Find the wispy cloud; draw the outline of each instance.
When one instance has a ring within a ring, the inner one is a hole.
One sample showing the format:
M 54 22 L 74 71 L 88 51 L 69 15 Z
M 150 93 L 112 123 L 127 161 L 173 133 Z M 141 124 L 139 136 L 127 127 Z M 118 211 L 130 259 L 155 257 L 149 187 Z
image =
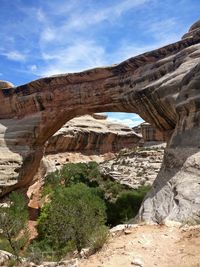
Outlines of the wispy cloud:
M 101 8 L 93 6 L 88 10 L 81 15 L 76 12 L 71 16 L 68 22 L 68 27 L 71 28 L 75 28 L 79 27 L 80 28 L 84 28 L 90 25 L 94 25 L 101 22 L 106 20 L 112 22 L 116 20 L 126 12 L 132 9 L 147 3 L 151 0 L 123 0 L 125 1 L 120 1 L 116 4 L 109 5 L 105 7 Z
M 51 51 L 45 52 L 42 53 L 42 59 L 44 60 L 45 64 L 37 69 L 36 74 L 44 76 L 47 76 L 55 74 L 70 72 L 76 72 L 82 69 L 91 68 L 97 66 L 104 65 L 105 62 L 104 59 L 106 55 L 103 47 L 97 45 L 95 42 L 86 40 L 86 41 L 82 40 L 78 40 L 78 41 L 63 49 L 55 49 Z
M 36 72 L 38 68 L 37 65 L 33 64 L 35 65 L 29 65 L 28 68 L 31 72 Z
M 110 121 L 122 124 L 128 125 L 129 127 L 133 127 L 138 125 L 142 123 L 144 120 L 137 115 L 135 114 L 130 114 L 117 112 L 110 115 L 110 113 L 106 113 L 108 114 L 108 118 Z
M 153 38 L 159 42 L 165 43 L 169 43 L 168 44 L 177 40 L 184 34 L 184 28 L 183 26 L 178 19 L 174 17 L 169 17 L 171 18 L 155 18 L 141 23 L 146 32 L 151 34 Z
M 179 39 L 186 27 L 180 11 L 176 11 L 182 4 L 182 8 L 188 15 L 185 5 L 191 2 L 187 0 L 175 2 L 172 6 L 170 3 L 161 3 L 157 0 L 119 0 L 97 1 L 89 0 L 47 1 L 37 0 L 33 2 L 17 0 L 9 3 L 4 1 L 6 12 L 1 12 L 6 14 L 1 20 L 1 29 L 0 36 L 2 41 L 0 51 L 5 60 L 19 62 L 20 66 L 19 71 L 28 74 L 29 72 L 29 77 L 52 75 L 58 73 L 79 71 L 97 66 L 114 64 L 133 56 L 156 48 Z M 14 13 L 5 13 L 9 10 L 14 10 Z M 163 11 L 161 7 L 166 8 Z
M 136 126 L 140 124 L 144 121 L 139 115 L 135 114 L 131 114 L 119 112 L 108 112 L 107 115 L 108 115 L 108 119 L 114 122 L 125 124 L 131 127 L 132 127 Z
M 153 22 L 145 21 L 139 22 L 140 28 L 149 35 L 151 35 L 151 39 L 147 42 L 143 42 L 125 38 L 118 41 L 118 45 L 111 50 L 107 48 L 105 43 L 102 43 L 102 40 L 97 37 L 98 29 L 95 35 L 91 34 L 91 27 L 95 27 L 95 24 L 99 24 L 105 22 L 118 23 L 117 19 L 127 12 L 139 6 L 147 4 L 151 2 L 151 0 L 138 0 L 134 1 L 130 0 L 120 1 L 116 4 L 100 8 L 99 9 L 93 5 L 89 6 L 85 12 L 80 12 L 83 10 L 77 6 L 81 3 L 78 1 L 75 2 L 75 11 L 72 6 L 69 7 L 70 13 L 68 13 L 61 23 L 58 24 L 50 22 L 48 15 L 44 13 L 41 9 L 37 12 L 39 21 L 42 21 L 42 30 L 40 36 L 40 50 L 43 62 L 43 64 L 34 73 L 40 76 L 52 75 L 60 73 L 75 72 L 101 65 L 107 65 L 117 63 L 128 58 L 154 49 L 162 46 L 168 43 L 173 42 L 179 39 L 178 33 L 173 30 L 177 22 L 176 18 L 164 19 L 153 19 Z M 86 37 L 86 32 L 90 33 Z
M 27 56 L 24 54 L 16 50 L 15 51 L 3 52 L 0 54 L 2 55 L 6 57 L 7 57 L 7 59 L 15 61 L 24 62 L 26 60 Z

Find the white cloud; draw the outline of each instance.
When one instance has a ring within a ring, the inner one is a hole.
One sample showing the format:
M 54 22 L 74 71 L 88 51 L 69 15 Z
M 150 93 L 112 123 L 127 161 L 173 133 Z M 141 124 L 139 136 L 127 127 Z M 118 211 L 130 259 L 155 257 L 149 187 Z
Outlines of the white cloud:
M 150 1 L 148 0 L 123 0 L 125 1 L 120 1 L 116 4 L 111 6 L 105 7 L 101 9 L 94 9 L 89 10 L 82 15 L 77 16 L 75 12 L 68 23 L 68 27 L 71 28 L 75 27 L 84 28 L 87 26 L 96 24 L 101 22 L 105 20 L 109 21 L 113 21 L 119 18 L 124 13 L 129 10 L 146 3 Z
M 106 11 L 103 13 L 107 15 L 106 17 L 109 19 L 114 15 L 116 16 L 120 16 L 125 12 L 131 9 L 144 4 L 150 1 L 148 0 L 123 0 L 125 1 L 121 1 L 121 3 L 116 4 L 118 5 L 111 6 L 104 10 Z
M 52 49 L 51 51 L 46 51 L 42 52 L 42 58 L 44 62 L 43 66 L 37 69 L 37 75 L 42 76 L 48 76 L 57 74 L 61 73 L 72 72 L 78 72 L 90 68 L 101 66 L 105 66 L 120 62 L 129 58 L 152 50 L 158 47 L 163 45 L 162 41 L 160 42 L 156 42 L 150 45 L 139 45 L 122 42 L 117 49 L 112 52 L 107 52 L 104 46 L 99 44 L 92 40 L 82 40 L 77 39 L 67 47 L 63 49 L 59 48 Z
M 101 8 L 97 5 L 88 5 L 86 9 L 82 10 L 83 4 L 82 6 L 80 1 L 67 2 L 67 4 L 62 4 L 63 10 L 57 9 L 57 5 L 55 6 L 51 5 L 51 10 L 50 15 L 53 11 L 54 16 L 65 12 L 65 18 L 62 22 L 58 24 L 54 21 L 54 24 L 51 19 L 51 15 L 47 16 L 40 8 L 37 13 L 38 20 L 44 22 L 43 29 L 41 32 L 41 41 L 43 45 L 49 42 L 57 41 L 57 42 L 65 40 L 70 37 L 73 38 L 74 33 L 82 31 L 89 27 L 94 26 L 104 21 L 114 22 L 126 12 L 132 9 L 147 3 L 151 0 L 119 0 L 116 4 L 112 5 L 107 5 Z
M 74 72 L 103 65 L 108 65 L 120 62 L 136 55 L 152 50 L 177 39 L 177 34 L 170 34 L 177 25 L 176 19 L 174 18 L 160 20 L 156 18 L 149 18 L 149 14 L 146 20 L 139 20 L 136 26 L 141 25 L 141 31 L 152 34 L 152 39 L 145 43 L 139 43 L 129 36 L 130 40 L 126 37 L 113 40 L 116 44 L 112 45 L 112 40 L 107 39 L 107 35 L 100 36 L 98 26 L 105 27 L 108 21 L 112 26 L 116 24 L 116 30 L 118 25 L 119 19 L 127 12 L 141 6 L 145 8 L 151 4 L 152 0 L 127 0 L 109 1 L 106 4 L 98 3 L 88 0 L 84 2 L 81 0 L 72 0 L 66 1 L 58 0 L 58 2 L 48 1 L 44 6 L 39 4 L 39 8 L 26 6 L 20 7 L 24 13 L 24 21 L 29 23 L 23 23 L 15 26 L 19 30 L 18 34 L 23 37 L 26 36 L 27 28 L 30 27 L 31 41 L 33 47 L 30 47 L 31 57 L 27 58 L 27 53 L 22 53 L 18 51 L 17 41 L 13 43 L 10 52 L 1 54 L 12 60 L 26 62 L 25 72 L 29 71 L 38 76 L 48 76 L 61 73 Z M 33 35 L 36 39 L 32 39 Z
M 86 41 L 78 40 L 74 43 L 73 43 L 65 49 L 56 49 L 50 52 L 46 52 L 42 54 L 43 58 L 46 64 L 42 67 L 38 68 L 37 74 L 43 76 L 48 76 L 61 73 L 71 72 L 75 72 L 96 66 L 104 65 L 104 58 L 106 57 L 104 49 L 102 47 L 91 41 Z
M 33 72 L 37 71 L 37 66 L 35 64 L 33 65 L 28 66 L 28 68 L 31 69 L 29 70 Z
M 107 113 L 109 121 L 113 121 L 115 122 L 124 124 L 130 126 L 128 127 L 133 127 L 138 125 L 144 121 L 139 115 L 131 113 L 117 112 L 109 112 Z
M 24 54 L 16 50 L 15 51 L 3 52 L 2 51 L 1 55 L 5 56 L 10 60 L 22 62 L 25 61 L 27 56 Z
M 110 121 L 126 125 L 130 127 L 133 127 L 138 125 L 142 123 L 143 122 L 142 118 L 140 121 L 136 121 L 129 119 L 124 119 L 122 120 L 118 119 L 114 119 L 108 118 L 109 121 L 110 119 Z
M 42 9 L 37 9 L 36 12 L 36 16 L 39 22 L 46 22 L 46 16 Z
M 42 32 L 41 37 L 41 41 L 49 42 L 55 40 L 56 38 L 56 34 L 54 30 L 49 27 L 46 27 Z
M 176 41 L 179 40 L 184 33 L 184 29 L 182 24 L 174 17 L 169 17 L 171 18 L 163 19 L 157 19 L 155 18 L 150 20 L 144 21 L 141 22 L 142 27 L 145 28 L 145 32 L 150 33 L 154 39 L 160 43 L 164 44 L 168 44 Z
M 85 27 L 89 27 L 91 23 L 97 23 L 105 19 L 116 18 L 129 9 L 141 4 L 147 3 L 148 0 L 134 1 L 127 0 L 119 3 L 112 7 L 107 7 L 97 12 L 89 13 L 92 11 L 87 11 L 83 16 L 77 16 L 76 12 L 69 20 L 68 24 L 62 24 L 58 27 L 48 26 L 46 23 L 41 36 L 41 50 L 42 58 L 44 62 L 43 66 L 37 69 L 37 75 L 42 76 L 48 76 L 60 73 L 73 72 L 81 71 L 85 69 L 91 68 L 103 65 L 108 65 L 120 62 L 129 58 L 152 50 L 165 45 L 178 39 L 178 35 L 174 33 L 172 35 L 170 32 L 177 22 L 174 18 L 165 20 L 155 21 L 148 27 L 145 26 L 147 22 L 142 22 L 141 26 L 145 27 L 146 31 L 152 33 L 153 38 L 147 43 L 137 43 L 133 41 L 132 42 L 125 39 L 118 44 L 117 48 L 113 49 L 113 51 L 107 51 L 105 45 L 97 40 L 87 39 L 82 40 L 81 36 L 85 34 L 86 29 L 81 30 L 79 39 L 77 38 L 78 34 L 75 34 L 73 27 Z M 52 41 L 53 46 L 48 44 L 48 43 Z

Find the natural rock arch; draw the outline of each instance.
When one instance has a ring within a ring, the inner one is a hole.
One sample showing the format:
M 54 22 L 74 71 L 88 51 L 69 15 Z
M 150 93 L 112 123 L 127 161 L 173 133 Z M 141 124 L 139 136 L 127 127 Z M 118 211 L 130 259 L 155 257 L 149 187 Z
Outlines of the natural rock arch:
M 51 135 L 55 133 L 62 125 L 75 116 L 97 112 L 115 111 L 137 113 L 144 119 L 166 133 L 169 139 L 161 170 L 150 192 L 146 198 L 140 210 L 140 219 L 151 222 L 162 222 L 167 219 L 182 221 L 187 221 L 191 219 L 197 219 L 200 215 L 200 153 L 199 149 L 200 109 L 200 33 L 197 22 L 195 27 L 191 27 L 189 34 L 180 41 L 150 52 L 129 59 L 117 65 L 89 70 L 79 73 L 67 74 L 40 79 L 18 87 L 5 88 L 5 84 L 0 87 L 4 87 L 0 93 L 0 183 L 3 194 L 15 188 L 27 185 L 33 177 L 37 169 L 42 156 L 45 143 Z

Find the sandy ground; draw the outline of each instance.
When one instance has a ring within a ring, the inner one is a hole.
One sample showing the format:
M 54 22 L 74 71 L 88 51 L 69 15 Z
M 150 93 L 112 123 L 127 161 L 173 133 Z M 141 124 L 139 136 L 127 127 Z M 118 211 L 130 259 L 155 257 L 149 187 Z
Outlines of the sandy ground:
M 196 227 L 190 227 L 186 226 L 182 227 L 175 227 L 142 225 L 130 229 L 130 233 L 125 234 L 124 231 L 115 234 L 115 236 L 110 238 L 104 246 L 102 250 L 86 259 L 82 259 L 79 263 L 78 267 L 121 267 L 136 266 L 151 267 L 155 266 L 160 267 L 200 267 L 200 226 Z

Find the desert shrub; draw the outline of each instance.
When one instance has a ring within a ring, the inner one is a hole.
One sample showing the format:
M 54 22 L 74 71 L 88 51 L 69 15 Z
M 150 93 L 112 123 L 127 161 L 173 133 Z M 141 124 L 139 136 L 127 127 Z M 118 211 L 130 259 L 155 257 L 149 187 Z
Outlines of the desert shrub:
M 12 259 L 8 259 L 5 263 L 7 267 L 14 267 L 19 266 L 20 267 L 20 265 L 18 265 L 22 263 L 18 263 L 20 262 L 16 260 L 18 259 L 10 258 Z
M 102 226 L 98 228 L 95 232 L 93 232 L 89 239 L 89 245 L 93 252 L 95 252 L 102 248 L 106 241 L 108 237 L 108 228 L 104 225 L 102 225 Z
M 128 222 L 128 221 L 136 216 L 139 210 L 141 204 L 147 192 L 149 191 L 150 187 L 146 186 L 141 186 L 141 187 L 135 190 L 131 190 L 123 191 L 118 195 L 118 197 L 115 202 L 107 202 L 107 210 L 108 224 L 113 226 L 119 224 Z
M 106 208 L 104 203 L 100 197 L 96 193 L 96 191 L 91 189 L 82 183 L 77 184 L 66 187 L 57 187 L 51 197 L 51 201 L 44 206 L 38 221 L 38 227 L 39 237 L 38 242 L 43 243 L 43 250 L 45 246 L 55 250 L 63 250 L 66 252 L 69 248 L 72 249 L 76 248 L 80 252 L 83 247 L 87 246 L 90 242 L 90 237 L 92 237 L 95 232 L 97 233 L 101 227 L 106 223 Z
M 136 215 L 139 209 L 141 203 L 145 195 L 151 187 L 141 186 L 139 189 L 135 190 L 130 189 L 126 186 L 119 183 L 115 181 L 111 180 L 109 176 L 102 175 L 99 169 L 99 165 L 95 162 L 91 162 L 89 163 L 71 163 L 64 165 L 60 171 L 57 171 L 49 175 L 46 180 L 44 189 L 45 193 L 51 193 L 53 194 L 56 190 L 56 188 L 65 187 L 76 184 L 81 182 L 89 186 L 94 193 L 104 200 L 107 208 L 106 210 L 107 216 L 107 225 L 112 226 L 125 222 Z
M 61 169 L 49 174 L 45 179 L 45 184 L 43 192 L 43 196 L 50 193 L 54 190 L 56 186 L 61 185 L 69 186 L 75 184 L 79 183 L 83 183 L 91 187 L 95 187 L 98 186 L 98 180 L 101 179 L 101 175 L 98 168 L 98 164 L 95 162 L 91 162 L 87 163 L 69 163 L 63 166 Z
M 0 249 L 5 249 L 11 252 L 19 259 L 19 255 L 21 250 L 22 250 L 26 243 L 28 239 L 28 232 L 27 228 L 28 216 L 28 211 L 26 203 L 23 195 L 18 193 L 14 192 L 10 194 L 10 200 L 11 202 L 10 207 L 0 207 L 0 230 L 1 228 L 0 235 L 1 240 L 0 244 L 4 247 L 0 247 Z
M 124 186 L 121 184 L 120 183 L 109 180 L 105 181 L 102 185 L 102 187 L 104 190 L 106 198 L 111 199 L 109 200 L 113 201 L 117 198 L 119 194 L 125 190 L 125 186 Z

